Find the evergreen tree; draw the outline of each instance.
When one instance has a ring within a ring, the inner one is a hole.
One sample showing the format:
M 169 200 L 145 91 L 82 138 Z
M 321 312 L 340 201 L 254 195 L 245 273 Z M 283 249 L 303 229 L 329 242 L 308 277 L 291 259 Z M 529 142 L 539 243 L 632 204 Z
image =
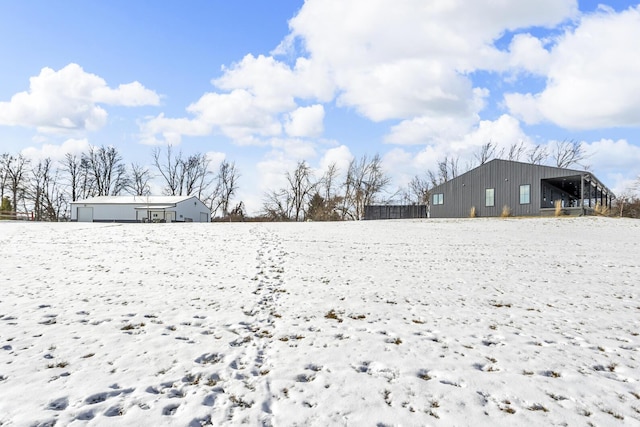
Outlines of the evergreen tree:
M 10 197 L 6 196 L 2 198 L 0 205 L 0 218 L 4 215 L 10 215 L 12 212 L 12 207 Z

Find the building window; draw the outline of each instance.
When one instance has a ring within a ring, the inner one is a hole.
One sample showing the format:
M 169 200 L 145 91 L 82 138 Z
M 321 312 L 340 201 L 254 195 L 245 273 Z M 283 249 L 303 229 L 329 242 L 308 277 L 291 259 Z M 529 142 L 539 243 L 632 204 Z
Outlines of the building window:
M 520 185 L 520 204 L 529 204 L 530 202 L 530 188 L 531 188 L 530 184 L 525 184 L 527 185 Z
M 438 193 L 433 195 L 433 204 L 436 205 L 443 205 L 444 203 L 443 197 L 443 193 Z
M 495 189 L 491 188 L 487 188 L 485 192 L 485 206 L 490 207 L 496 206 L 495 205 Z

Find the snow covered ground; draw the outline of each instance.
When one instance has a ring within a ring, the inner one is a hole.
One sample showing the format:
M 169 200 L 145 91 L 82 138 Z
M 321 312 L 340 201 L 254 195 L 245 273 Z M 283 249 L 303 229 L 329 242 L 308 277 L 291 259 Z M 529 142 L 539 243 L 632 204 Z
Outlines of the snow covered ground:
M 439 426 L 464 425 L 639 425 L 640 409 L 640 221 L 596 218 L 537 218 L 281 224 L 92 224 L 0 223 L 0 426 L 124 425 L 175 426 L 224 425 L 428 425 Z

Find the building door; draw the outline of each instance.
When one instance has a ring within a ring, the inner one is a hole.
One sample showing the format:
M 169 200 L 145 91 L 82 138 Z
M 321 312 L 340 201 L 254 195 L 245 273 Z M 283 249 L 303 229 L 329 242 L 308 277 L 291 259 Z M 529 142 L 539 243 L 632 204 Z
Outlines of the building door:
M 78 207 L 77 210 L 77 221 L 80 222 L 93 222 L 93 208 L 91 207 Z
M 175 212 L 165 212 L 165 218 L 166 222 L 174 222 L 175 220 Z
M 200 213 L 200 222 L 208 222 L 208 217 L 207 213 Z

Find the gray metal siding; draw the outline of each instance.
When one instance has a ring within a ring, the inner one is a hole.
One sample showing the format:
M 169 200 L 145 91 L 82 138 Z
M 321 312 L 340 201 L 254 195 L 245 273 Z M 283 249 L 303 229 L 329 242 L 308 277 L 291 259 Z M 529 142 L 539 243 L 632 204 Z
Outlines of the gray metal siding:
M 541 179 L 580 175 L 585 172 L 579 171 L 496 159 L 491 161 L 434 188 L 432 194 L 442 193 L 444 198 L 444 205 L 431 205 L 430 216 L 434 218 L 457 217 L 469 217 L 472 206 L 475 206 L 477 216 L 500 216 L 504 206 L 509 206 L 512 215 L 520 216 L 539 215 L 541 203 Z M 520 185 L 530 184 L 530 204 L 520 204 Z M 495 188 L 495 202 L 493 207 L 485 207 L 485 192 L 487 188 Z

